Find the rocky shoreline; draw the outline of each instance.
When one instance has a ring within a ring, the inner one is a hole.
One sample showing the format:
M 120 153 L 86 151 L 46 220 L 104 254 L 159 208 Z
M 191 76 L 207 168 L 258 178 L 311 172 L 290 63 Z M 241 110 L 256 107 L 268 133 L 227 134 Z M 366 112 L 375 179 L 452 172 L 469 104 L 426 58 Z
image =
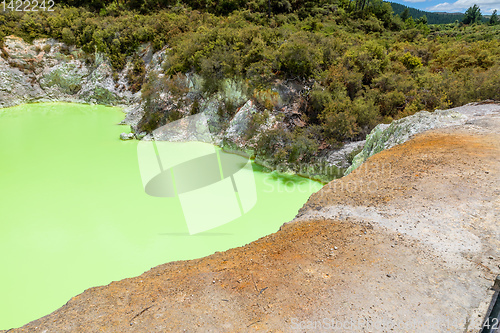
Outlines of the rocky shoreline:
M 26 103 L 47 102 L 68 102 L 120 106 L 126 114 L 121 124 L 130 125 L 131 133 L 122 133 L 120 139 L 125 140 L 173 140 L 162 135 L 160 127 L 149 134 L 137 130 L 145 115 L 145 104 L 141 90 L 132 93 L 128 77 L 133 68 L 133 60 L 131 56 L 121 72 L 115 72 L 103 54 L 88 55 L 75 47 L 69 47 L 52 39 L 37 39 L 30 44 L 15 36 L 9 36 L 4 39 L 3 47 L 0 51 L 0 107 L 8 107 Z M 313 162 L 298 170 L 291 170 L 287 164 L 276 166 L 261 158 L 257 158 L 255 162 L 269 169 L 277 169 L 283 172 L 290 172 L 325 183 L 333 179 L 349 174 L 369 157 L 376 153 L 407 141 L 411 136 L 433 128 L 442 128 L 467 122 L 472 115 L 463 113 L 461 107 L 450 110 L 437 110 L 432 113 L 422 111 L 388 124 L 381 124 L 375 127 L 365 140 L 346 143 L 341 148 L 322 149 Z M 241 81 L 227 81 L 219 93 L 213 96 L 200 97 L 197 101 L 199 110 L 208 120 L 214 143 L 228 152 L 251 158 L 255 157 L 255 146 L 260 135 L 245 140 L 249 127 L 249 120 L 259 107 L 253 101 L 254 97 L 247 95 Z M 259 129 L 262 134 L 277 127 L 281 123 L 289 122 L 291 126 L 300 126 L 300 100 L 309 87 L 293 82 L 277 82 L 267 97 L 274 101 L 278 108 L 274 108 Z M 188 116 L 193 105 L 192 96 L 202 96 L 201 80 L 195 73 L 184 77 L 179 85 L 187 87 L 182 96 L 175 96 L 165 87 L 155 103 L 177 107 L 184 116 Z M 145 62 L 145 76 L 163 76 L 163 64 L 166 59 L 166 48 L 155 53 L 150 45 L 141 45 L 136 54 Z M 220 119 L 218 111 L 229 100 L 235 109 L 232 119 Z M 311 170 L 310 165 L 322 166 Z M 494 103 L 494 100 L 481 103 Z
M 129 75 L 133 68 L 133 56 L 129 58 L 123 70 L 115 72 L 103 54 L 96 53 L 92 55 L 87 54 L 75 47 L 71 47 L 52 39 L 37 39 L 30 44 L 15 36 L 9 36 L 4 39 L 3 46 L 0 50 L 0 107 L 4 108 L 26 103 L 49 102 L 68 102 L 120 106 L 126 114 L 122 124 L 130 125 L 132 133 L 122 133 L 121 139 L 163 140 L 154 130 L 149 134 L 139 131 L 139 125 L 145 116 L 145 101 L 140 90 L 134 93 L 129 83 Z M 275 128 L 281 123 L 297 126 L 302 124 L 300 109 L 304 93 L 308 90 L 308 86 L 292 81 L 276 82 L 272 89 L 267 92 L 269 96 L 248 96 L 243 83 L 236 80 L 226 80 L 220 92 L 214 95 L 203 95 L 201 86 L 202 79 L 193 73 L 181 78 L 175 89 L 182 90 L 181 94 L 175 94 L 167 87 L 160 87 L 154 103 L 177 110 L 183 116 L 189 116 L 196 100 L 198 111 L 207 117 L 216 144 L 225 150 L 253 158 L 255 145 L 258 139 L 258 135 L 249 140 L 245 138 L 249 130 L 249 120 L 261 107 L 252 101 L 261 98 L 269 99 L 273 104 L 266 119 L 259 126 L 259 132 L 264 133 Z M 325 149 L 317 157 L 316 162 L 344 170 L 350 165 L 349 155 L 354 151 L 360 150 L 365 141 L 350 142 L 338 149 Z M 145 77 L 160 77 L 164 75 L 162 67 L 166 59 L 166 48 L 154 53 L 150 45 L 146 44 L 137 49 L 137 55 L 145 62 Z M 296 172 L 303 176 L 327 182 L 331 179 L 332 175 L 302 172 Z M 218 110 L 231 105 L 233 116 L 229 119 L 221 119 Z M 272 169 L 276 168 L 262 159 L 255 162 Z M 291 171 L 288 167 L 284 166 L 282 171 Z
M 282 226 L 280 230 L 247 245 L 195 260 L 172 262 L 155 267 L 140 276 L 89 289 L 72 299 L 57 311 L 10 332 L 76 332 L 103 331 L 107 332 L 224 331 L 316 332 L 324 330 L 390 332 L 478 332 L 494 294 L 491 288 L 500 269 L 500 104 L 467 105 L 451 111 L 459 113 L 455 123 L 408 135 L 408 141 L 374 154 L 349 175 L 333 181 L 311 196 L 294 220 Z M 372 147 L 382 147 L 393 139 L 374 140 Z

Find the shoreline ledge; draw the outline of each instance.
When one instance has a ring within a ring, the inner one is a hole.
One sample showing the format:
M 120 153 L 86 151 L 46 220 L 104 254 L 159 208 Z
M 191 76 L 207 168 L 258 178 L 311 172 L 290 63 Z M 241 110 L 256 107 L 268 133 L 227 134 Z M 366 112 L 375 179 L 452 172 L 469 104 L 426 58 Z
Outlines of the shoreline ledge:
M 491 103 L 488 112 L 471 118 L 464 123 L 444 128 L 435 128 L 413 136 L 408 141 L 373 155 L 349 175 L 331 182 L 312 195 L 293 221 L 285 224 L 276 232 L 243 246 L 194 260 L 171 262 L 155 267 L 141 275 L 90 289 L 74 297 L 58 310 L 11 332 L 65 332 L 110 331 L 133 332 L 198 331 L 271 331 L 275 332 L 328 330 L 351 323 L 350 330 L 388 332 L 392 330 L 416 332 L 478 332 L 495 291 L 491 289 L 500 269 L 500 105 Z M 481 105 L 467 105 L 470 115 L 480 114 Z

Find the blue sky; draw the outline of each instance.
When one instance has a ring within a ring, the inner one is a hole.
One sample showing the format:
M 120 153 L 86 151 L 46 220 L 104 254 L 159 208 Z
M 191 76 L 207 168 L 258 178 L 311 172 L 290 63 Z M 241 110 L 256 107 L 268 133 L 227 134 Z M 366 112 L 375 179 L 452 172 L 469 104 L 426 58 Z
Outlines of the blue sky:
M 470 7 L 476 4 L 480 7 L 483 14 L 490 14 L 496 8 L 500 13 L 500 0 L 457 0 L 455 1 L 451 0 L 445 1 L 447 0 L 391 0 L 391 1 L 405 5 L 411 7 L 423 10 L 435 12 L 464 12 Z

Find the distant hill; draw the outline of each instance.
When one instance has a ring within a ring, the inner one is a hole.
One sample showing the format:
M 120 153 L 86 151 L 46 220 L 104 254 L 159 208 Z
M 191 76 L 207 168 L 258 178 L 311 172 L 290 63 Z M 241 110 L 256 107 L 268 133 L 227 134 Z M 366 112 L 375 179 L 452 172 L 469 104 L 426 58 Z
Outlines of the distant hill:
M 425 15 L 428 20 L 428 24 L 443 24 L 454 23 L 456 20 L 461 21 L 463 18 L 464 13 L 443 13 L 423 11 L 418 9 L 413 8 L 403 5 L 397 3 L 389 2 L 391 5 L 395 14 L 400 14 L 408 7 L 410 15 L 413 19 L 417 19 Z

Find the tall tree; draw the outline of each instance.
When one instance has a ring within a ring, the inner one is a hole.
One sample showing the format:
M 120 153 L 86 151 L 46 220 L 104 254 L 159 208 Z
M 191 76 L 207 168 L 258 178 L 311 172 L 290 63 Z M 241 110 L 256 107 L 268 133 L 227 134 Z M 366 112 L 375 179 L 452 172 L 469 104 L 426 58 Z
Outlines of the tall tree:
M 366 6 L 369 0 L 356 0 L 356 9 L 363 11 Z
M 423 17 L 417 19 L 417 20 L 414 21 L 418 24 L 422 23 L 422 24 L 426 25 L 428 24 L 428 20 L 426 15 L 421 16 Z
M 498 20 L 497 9 L 496 11 L 495 9 L 490 17 L 489 21 L 489 25 L 496 25 L 500 23 L 499 18 Z
M 473 6 L 468 9 L 465 13 L 465 14 L 464 18 L 462 22 L 465 24 L 474 24 L 480 22 L 482 18 L 481 10 L 477 4 L 474 4 Z
M 409 8 L 406 8 L 401 14 L 401 16 L 400 16 L 403 21 L 403 22 L 407 20 L 410 16 L 410 13 Z

